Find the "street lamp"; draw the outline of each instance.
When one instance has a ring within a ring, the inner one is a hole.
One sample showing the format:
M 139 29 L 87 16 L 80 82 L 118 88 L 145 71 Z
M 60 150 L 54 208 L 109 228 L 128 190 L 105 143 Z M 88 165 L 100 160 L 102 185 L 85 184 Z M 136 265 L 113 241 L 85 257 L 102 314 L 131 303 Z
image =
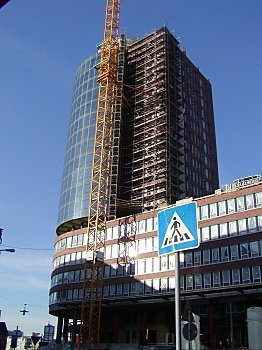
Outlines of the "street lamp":
M 8 248 L 6 249 L 0 249 L 0 252 L 4 251 L 12 253 L 16 252 L 15 251 L 15 249 L 13 248 Z

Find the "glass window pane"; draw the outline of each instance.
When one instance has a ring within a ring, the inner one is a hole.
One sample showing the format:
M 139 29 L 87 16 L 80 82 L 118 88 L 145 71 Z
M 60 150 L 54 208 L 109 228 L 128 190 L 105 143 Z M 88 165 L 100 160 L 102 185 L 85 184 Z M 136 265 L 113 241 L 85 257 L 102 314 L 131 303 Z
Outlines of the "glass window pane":
M 226 270 L 222 271 L 222 285 L 225 286 L 229 285 L 230 283 L 230 275 L 229 270 Z
M 229 234 L 230 236 L 234 236 L 237 235 L 237 223 L 236 221 L 233 221 L 229 222 Z
M 257 230 L 256 217 L 249 217 L 248 220 L 248 230 L 250 233 L 258 231 Z
M 242 234 L 247 233 L 247 226 L 246 219 L 240 219 L 242 220 L 238 220 L 238 228 L 239 234 Z
M 226 237 L 228 234 L 227 223 L 223 223 L 219 225 L 220 229 L 220 237 Z
M 233 269 L 232 272 L 232 278 L 233 284 L 239 284 L 240 282 L 240 270 L 238 269 Z
M 194 254 L 194 265 L 196 266 L 201 265 L 201 251 L 195 251 Z
M 187 252 L 189 253 L 185 253 L 185 261 L 186 267 L 192 266 L 193 265 L 192 262 L 192 252 Z
M 204 273 L 204 288 L 210 288 L 211 286 L 211 275 L 208 271 L 208 273 Z
M 167 291 L 167 278 L 161 278 L 161 292 L 163 293 Z
M 231 260 L 237 260 L 239 259 L 238 252 L 238 246 L 236 245 L 232 245 L 231 247 L 230 245 Z
M 210 251 L 208 248 L 207 250 L 203 250 L 203 264 L 209 264 L 210 262 Z
M 262 216 L 258 216 L 258 229 L 261 230 L 262 228 Z
M 226 213 L 226 203 L 225 201 L 222 201 L 218 202 L 219 217 L 220 216 L 225 215 Z
M 202 289 L 202 274 L 200 273 L 198 273 L 194 275 L 195 281 L 195 289 Z
M 229 251 L 228 246 L 223 246 L 225 247 L 221 247 L 221 261 L 228 261 L 229 259 Z
M 220 285 L 220 272 L 218 271 L 214 271 L 213 274 L 213 287 L 219 287 Z
M 209 234 L 209 227 L 203 227 L 201 230 L 202 242 L 206 241 L 210 239 Z
M 237 212 L 243 211 L 245 209 L 244 200 L 244 196 L 240 196 L 242 197 L 237 197 L 236 200 L 237 208 Z
M 193 288 L 193 275 L 187 275 L 186 278 L 186 289 L 188 290 L 192 290 Z
M 256 192 L 256 205 L 257 207 L 261 207 L 262 205 L 262 192 L 258 192 L 257 194 Z
M 228 213 L 231 214 L 229 213 L 234 213 L 235 211 L 235 200 L 234 198 L 232 199 L 227 200 Z
M 207 219 L 208 217 L 208 205 L 205 205 L 200 207 L 201 209 L 201 219 L 204 220 L 202 219 Z
M 250 268 L 248 267 L 243 267 L 242 270 L 242 279 L 243 283 L 249 283 L 251 282 L 250 277 Z
M 212 225 L 211 227 L 210 225 L 210 230 L 211 240 L 213 239 L 217 239 L 218 237 L 218 225 Z
M 143 281 L 145 282 L 145 294 L 151 294 L 152 292 L 152 280 L 147 280 Z
M 219 248 L 212 248 L 212 263 L 216 263 L 220 261 L 219 254 Z
M 259 246 L 258 241 L 253 241 L 255 242 L 250 242 L 250 249 L 251 257 L 255 257 L 259 256 Z
M 253 282 L 260 282 L 261 280 L 260 266 L 253 266 L 252 268 Z
M 245 259 L 249 257 L 249 247 L 248 243 L 242 243 L 244 244 L 240 244 L 240 248 L 241 256 L 242 259 Z
M 216 217 L 217 215 L 217 203 L 211 203 L 210 206 L 210 215 L 211 219 L 212 217 Z
M 246 203 L 247 209 L 251 209 L 254 208 L 254 198 L 253 194 L 248 194 L 250 195 L 246 195 Z

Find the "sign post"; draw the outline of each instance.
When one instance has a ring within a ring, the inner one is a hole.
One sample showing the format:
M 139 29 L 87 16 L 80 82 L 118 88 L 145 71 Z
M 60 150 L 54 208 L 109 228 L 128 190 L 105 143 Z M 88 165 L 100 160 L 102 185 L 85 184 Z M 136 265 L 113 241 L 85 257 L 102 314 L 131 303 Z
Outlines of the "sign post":
M 158 252 L 159 256 L 175 252 L 175 311 L 176 333 L 176 350 L 181 350 L 181 326 L 180 303 L 180 275 L 179 271 L 180 269 L 179 252 L 199 247 L 200 242 L 199 237 L 196 209 L 196 202 L 192 202 L 185 204 L 172 207 L 163 210 L 158 213 L 158 241 L 159 245 Z

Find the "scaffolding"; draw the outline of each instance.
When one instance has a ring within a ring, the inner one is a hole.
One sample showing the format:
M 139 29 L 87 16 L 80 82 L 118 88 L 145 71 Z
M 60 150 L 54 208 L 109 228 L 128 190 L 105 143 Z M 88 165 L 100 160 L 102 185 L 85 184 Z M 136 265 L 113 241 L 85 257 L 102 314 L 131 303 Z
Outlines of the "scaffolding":
M 158 30 L 128 47 L 126 73 L 127 71 L 127 84 L 126 93 L 129 103 L 128 109 L 125 114 L 126 126 L 126 135 L 123 146 L 124 152 L 122 163 L 124 177 L 121 182 L 125 184 L 122 189 L 123 198 L 129 198 L 131 202 L 139 202 L 143 211 L 153 210 L 164 204 L 169 204 L 180 198 L 181 192 L 180 186 L 184 169 L 183 168 L 183 129 L 181 123 L 181 114 L 183 110 L 181 72 L 181 67 L 177 42 L 173 36 L 173 46 L 169 53 L 167 42 L 169 33 L 165 27 Z M 171 60 L 169 55 L 176 55 L 175 59 Z

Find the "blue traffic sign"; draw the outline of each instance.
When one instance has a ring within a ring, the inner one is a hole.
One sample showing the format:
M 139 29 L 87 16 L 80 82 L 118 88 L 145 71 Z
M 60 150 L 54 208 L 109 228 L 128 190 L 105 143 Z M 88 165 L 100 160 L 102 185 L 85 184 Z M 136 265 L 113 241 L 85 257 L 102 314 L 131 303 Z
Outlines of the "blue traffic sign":
M 169 253 L 192 249 L 199 247 L 200 242 L 199 238 L 198 227 L 198 223 L 196 209 L 196 202 L 191 202 L 186 204 L 169 208 L 163 210 L 158 213 L 158 240 L 159 246 L 158 251 L 159 255 L 169 254 Z

